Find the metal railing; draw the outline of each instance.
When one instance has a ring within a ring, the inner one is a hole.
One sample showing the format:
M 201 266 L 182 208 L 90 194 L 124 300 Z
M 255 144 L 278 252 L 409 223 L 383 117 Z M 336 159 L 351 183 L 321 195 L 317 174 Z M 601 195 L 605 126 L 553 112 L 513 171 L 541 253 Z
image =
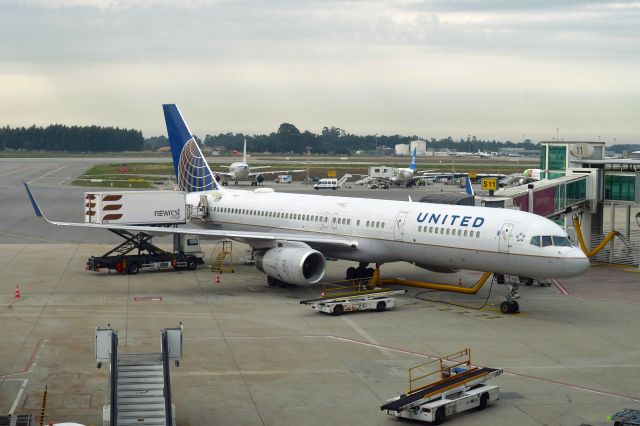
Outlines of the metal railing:
M 458 367 L 465 366 L 468 371 L 471 367 L 471 352 L 469 348 L 465 348 L 464 350 L 442 357 L 437 358 L 431 361 L 412 367 L 408 369 L 409 381 L 409 388 L 408 393 L 412 393 L 419 390 L 427 387 L 434 383 L 441 381 L 448 377 L 452 374 L 452 370 Z M 416 382 L 426 379 L 431 377 L 431 381 L 425 384 L 417 385 Z M 431 376 L 438 375 L 436 380 Z M 419 372 L 427 370 L 424 373 Z
M 173 426 L 172 411 L 172 407 L 171 388 L 170 381 L 169 352 L 167 332 L 164 328 L 161 332 L 161 345 L 162 355 L 163 375 L 164 385 L 163 394 L 165 402 L 165 424 Z
M 116 331 L 112 329 L 111 335 L 110 372 L 110 380 L 109 384 L 110 388 L 110 426 L 117 426 L 117 396 L 118 374 L 118 337 Z
M 613 240 L 591 258 L 597 262 L 626 265 L 640 267 L 640 230 L 632 230 L 626 235 L 622 234 L 620 238 Z M 597 247 L 606 237 L 608 233 L 600 234 L 591 234 L 591 248 Z

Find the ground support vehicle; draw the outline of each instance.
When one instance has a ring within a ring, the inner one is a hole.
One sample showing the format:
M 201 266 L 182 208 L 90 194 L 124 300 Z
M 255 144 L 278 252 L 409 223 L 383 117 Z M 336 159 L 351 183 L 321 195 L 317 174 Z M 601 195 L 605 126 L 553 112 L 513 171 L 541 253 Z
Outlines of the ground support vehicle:
M 368 184 L 369 189 L 379 189 L 377 188 L 385 189 L 389 189 L 391 184 L 389 179 L 383 178 L 374 178 L 373 180 L 372 178 Z
M 93 256 L 88 259 L 85 269 L 98 272 L 102 269 L 114 270 L 119 273 L 135 275 L 142 269 L 158 270 L 165 269 L 196 269 L 198 265 L 204 263 L 198 240 L 194 238 L 186 238 L 186 244 L 181 239 L 177 247 L 174 239 L 174 252 L 168 252 L 156 246 L 151 243 L 152 236 L 142 232 L 135 234 L 128 231 L 109 229 L 126 240 L 123 243 L 101 256 Z M 176 235 L 179 240 L 181 236 Z M 137 250 L 136 254 L 131 253 Z
M 484 410 L 490 401 L 495 401 L 499 399 L 499 386 L 485 384 L 488 380 L 501 374 L 503 370 L 484 367 L 478 367 L 470 365 L 470 350 L 466 349 L 460 352 L 445 357 L 439 358 L 409 369 L 409 392 L 388 400 L 380 407 L 386 414 L 401 418 L 441 424 L 449 416 L 473 409 Z M 439 373 L 439 380 L 418 386 L 417 382 Z M 424 372 L 425 367 L 439 367 L 436 371 L 429 373 Z
M 623 409 L 610 416 L 609 415 L 609 420 L 614 421 L 614 426 L 640 426 L 640 410 L 628 409 Z
M 338 316 L 346 312 L 351 312 L 373 310 L 380 312 L 396 307 L 396 300 L 392 295 L 405 294 L 407 290 L 382 291 L 375 291 L 368 293 L 316 299 L 303 300 L 299 303 L 311 306 L 313 310 Z

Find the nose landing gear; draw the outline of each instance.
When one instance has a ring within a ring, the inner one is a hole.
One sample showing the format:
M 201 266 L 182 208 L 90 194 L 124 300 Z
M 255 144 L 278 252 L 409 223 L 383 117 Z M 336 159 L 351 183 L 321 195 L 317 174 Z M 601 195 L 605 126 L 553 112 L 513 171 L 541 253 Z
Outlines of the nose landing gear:
M 507 293 L 505 301 L 501 302 L 500 307 L 501 313 L 506 314 L 513 314 L 519 312 L 519 305 L 517 301 L 520 297 L 518 291 L 520 283 L 519 277 L 509 277 L 509 281 L 506 281 L 504 275 L 500 274 L 496 274 L 496 280 L 498 284 L 506 284 L 507 288 Z

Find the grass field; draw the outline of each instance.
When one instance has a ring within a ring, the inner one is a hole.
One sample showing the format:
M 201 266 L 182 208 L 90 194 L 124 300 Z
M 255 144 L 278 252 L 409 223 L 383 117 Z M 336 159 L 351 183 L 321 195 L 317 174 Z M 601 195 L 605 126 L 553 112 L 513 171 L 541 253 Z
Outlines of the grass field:
M 131 183 L 131 188 L 149 188 L 154 187 L 153 182 L 168 181 L 174 181 L 174 168 L 171 162 L 140 163 L 133 161 L 127 162 L 95 165 L 89 169 L 72 184 L 80 186 L 96 186 L 128 188 Z M 447 157 L 440 159 L 422 159 L 418 163 L 418 170 L 428 170 L 449 172 L 504 173 L 502 174 L 520 173 L 527 168 L 538 167 L 534 159 L 524 159 L 517 161 L 498 161 L 470 159 L 463 160 Z M 370 166 L 384 165 L 392 167 L 407 167 L 406 162 L 400 163 L 397 158 L 392 162 L 387 159 L 373 158 L 362 158 L 355 162 L 346 162 L 339 159 L 317 159 L 309 164 L 309 172 L 310 176 L 327 177 L 330 170 L 334 170 L 339 177 L 347 173 L 353 174 L 355 179 L 359 175 L 366 175 Z M 261 166 L 268 165 L 272 166 L 262 171 L 286 169 L 306 169 L 307 165 L 298 158 L 284 166 L 281 159 L 271 164 L 263 159 L 260 163 Z M 226 170 L 226 162 L 222 165 L 210 160 L 209 162 L 213 170 Z M 302 180 L 307 171 L 294 174 L 294 180 Z M 267 175 L 266 180 L 275 180 L 276 175 Z M 104 182 L 92 182 L 91 179 L 102 179 Z

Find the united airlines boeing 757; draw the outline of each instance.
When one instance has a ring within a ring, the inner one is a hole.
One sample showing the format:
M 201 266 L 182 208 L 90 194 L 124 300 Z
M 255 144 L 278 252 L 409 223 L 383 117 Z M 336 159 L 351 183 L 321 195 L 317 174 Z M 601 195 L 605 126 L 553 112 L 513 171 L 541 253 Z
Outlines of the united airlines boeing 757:
M 254 190 L 233 190 L 219 186 L 197 143 L 175 104 L 163 105 L 179 189 L 186 192 L 187 208 L 203 213 L 190 220 L 198 229 L 59 222 L 50 222 L 56 225 L 119 229 L 158 234 L 194 234 L 211 238 L 227 238 L 249 244 L 254 251 L 257 269 L 267 274 L 269 284 L 287 283 L 300 284 L 315 284 L 324 277 L 327 257 L 359 262 L 359 268 L 351 267 L 346 270 L 347 279 L 367 275 L 369 263 L 408 262 L 429 270 L 448 272 L 465 269 L 528 277 L 549 278 L 578 276 L 588 270 L 589 262 L 584 253 L 570 242 L 565 231 L 555 223 L 543 217 L 516 210 L 305 194 L 278 193 L 269 188 L 258 188 Z M 28 193 L 37 215 L 43 215 L 28 187 Z

